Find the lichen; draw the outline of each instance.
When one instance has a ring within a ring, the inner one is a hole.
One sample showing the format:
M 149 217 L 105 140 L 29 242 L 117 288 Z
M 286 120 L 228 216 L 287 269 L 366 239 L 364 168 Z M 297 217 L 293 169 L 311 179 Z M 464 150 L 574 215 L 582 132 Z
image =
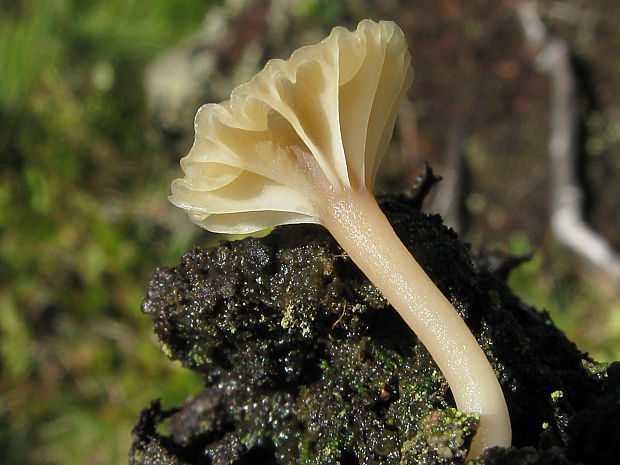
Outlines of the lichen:
M 163 421 L 163 414 L 152 407 L 145 410 L 135 431 L 130 463 L 241 465 L 341 464 L 350 465 L 463 464 L 478 420 L 456 411 L 448 385 L 421 343 L 322 227 L 311 225 L 280 227 L 264 238 L 221 243 L 212 249 L 195 248 L 184 255 L 179 266 L 158 268 L 150 281 L 143 305 L 168 356 L 203 375 L 205 389 L 168 414 L 169 437 L 143 427 Z M 620 408 L 616 401 L 620 372 L 617 363 L 603 369 L 576 348 L 551 322 L 547 314 L 523 305 L 498 276 L 486 270 L 481 260 L 475 267 L 468 250 L 439 218 L 418 212 L 419 198 L 391 197 L 381 204 L 400 238 L 464 318 L 491 361 L 504 390 L 513 423 L 514 446 L 509 449 L 494 448 L 476 462 L 485 464 L 612 463 L 617 457 L 613 444 L 620 440 L 617 422 Z M 158 459 L 144 461 L 145 451 L 156 450 Z M 564 394 L 550 401 L 557 390 Z

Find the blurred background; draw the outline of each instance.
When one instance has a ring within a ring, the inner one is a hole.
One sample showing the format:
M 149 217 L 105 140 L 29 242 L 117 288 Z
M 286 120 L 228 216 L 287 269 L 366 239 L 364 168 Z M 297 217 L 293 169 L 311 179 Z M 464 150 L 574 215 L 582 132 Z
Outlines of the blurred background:
M 620 303 L 613 251 L 620 250 L 620 3 L 614 0 L 512 1 L 220 0 L 105 0 L 0 0 L 0 464 L 125 464 L 131 429 L 141 408 L 159 396 L 169 408 L 200 388 L 197 377 L 166 359 L 151 334 L 149 320 L 140 313 L 140 302 L 150 275 L 158 265 L 174 265 L 192 244 L 210 244 L 214 238 L 199 230 L 167 202 L 170 180 L 180 175 L 178 160 L 192 145 L 194 113 L 201 103 L 226 99 L 232 88 L 253 76 L 271 56 L 286 58 L 294 48 L 321 40 L 335 24 L 353 28 L 361 18 L 393 19 L 403 28 L 411 48 L 416 78 L 404 104 L 379 189 L 406 188 L 423 172 L 425 159 L 443 180 L 428 200 L 427 211 L 441 213 L 478 254 L 499 258 L 535 252 L 532 258 L 511 273 L 508 281 L 525 302 L 546 310 L 576 344 L 598 361 L 620 360 Z M 578 195 L 578 214 L 590 235 L 608 247 L 612 262 L 584 257 L 550 227 L 564 179 Z M 562 165 L 550 157 L 549 143 L 559 109 L 575 117 L 574 157 Z M 569 63 L 556 74 L 546 63 L 545 46 L 554 43 L 568 51 Z M 574 83 L 565 106 L 558 84 Z M 564 178 L 555 171 L 564 165 Z

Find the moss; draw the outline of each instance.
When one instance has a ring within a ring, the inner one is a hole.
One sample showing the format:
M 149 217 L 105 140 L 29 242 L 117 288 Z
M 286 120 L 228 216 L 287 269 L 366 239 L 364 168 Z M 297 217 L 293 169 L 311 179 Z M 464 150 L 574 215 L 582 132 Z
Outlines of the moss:
M 264 238 L 221 243 L 212 249 L 195 248 L 184 255 L 179 266 L 158 269 L 150 281 L 143 307 L 168 355 L 203 375 L 205 390 L 169 414 L 169 437 L 135 432 L 136 442 L 167 448 L 170 462 L 140 462 L 134 453 L 131 463 L 204 463 L 205 454 L 211 464 L 339 464 L 346 465 L 463 464 L 478 419 L 456 411 L 447 383 L 413 333 L 322 227 L 304 225 L 279 228 Z M 493 364 L 506 395 L 514 430 L 514 448 L 490 450 L 478 463 L 613 463 L 614 445 L 620 434 L 613 417 L 618 409 L 613 397 L 619 388 L 616 364 L 604 369 L 584 355 L 553 326 L 547 314 L 526 306 L 512 294 L 499 276 L 485 269 L 481 261 L 475 267 L 467 249 L 437 216 L 427 216 L 418 211 L 419 198 L 388 198 L 381 204 L 399 236 L 465 319 Z

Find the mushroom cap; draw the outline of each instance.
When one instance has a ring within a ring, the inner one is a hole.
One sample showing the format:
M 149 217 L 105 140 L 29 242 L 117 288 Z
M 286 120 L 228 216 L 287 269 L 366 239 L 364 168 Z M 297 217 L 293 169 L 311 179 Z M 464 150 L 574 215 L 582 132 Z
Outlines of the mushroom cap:
M 189 153 L 180 161 L 185 177 L 173 181 L 170 202 L 186 210 L 193 222 L 212 232 L 247 234 L 278 225 L 294 223 L 320 223 L 320 206 L 330 189 L 372 189 L 379 164 L 389 144 L 402 96 L 411 84 L 413 73 L 406 41 L 400 28 L 394 22 L 363 20 L 353 32 L 337 26 L 321 43 L 300 48 L 287 60 L 271 59 L 251 81 L 234 89 L 229 100 L 218 104 L 206 104 L 199 109 L 195 118 L 195 141 Z

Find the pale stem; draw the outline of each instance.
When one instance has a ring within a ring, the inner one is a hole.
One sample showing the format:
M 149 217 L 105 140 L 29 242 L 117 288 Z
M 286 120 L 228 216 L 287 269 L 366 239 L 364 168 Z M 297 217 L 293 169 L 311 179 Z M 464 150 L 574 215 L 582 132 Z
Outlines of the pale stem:
M 511 444 L 511 427 L 505 400 L 495 373 L 481 348 L 461 317 L 420 266 L 399 239 L 372 195 L 366 189 L 356 192 L 344 191 L 330 192 L 330 203 L 320 217 L 321 221 L 360 269 L 381 292 L 412 329 L 431 355 L 449 384 L 458 409 L 465 413 L 474 413 L 480 415 L 480 424 L 471 446 L 469 458 L 478 457 L 484 449 L 497 445 L 507 447 Z

